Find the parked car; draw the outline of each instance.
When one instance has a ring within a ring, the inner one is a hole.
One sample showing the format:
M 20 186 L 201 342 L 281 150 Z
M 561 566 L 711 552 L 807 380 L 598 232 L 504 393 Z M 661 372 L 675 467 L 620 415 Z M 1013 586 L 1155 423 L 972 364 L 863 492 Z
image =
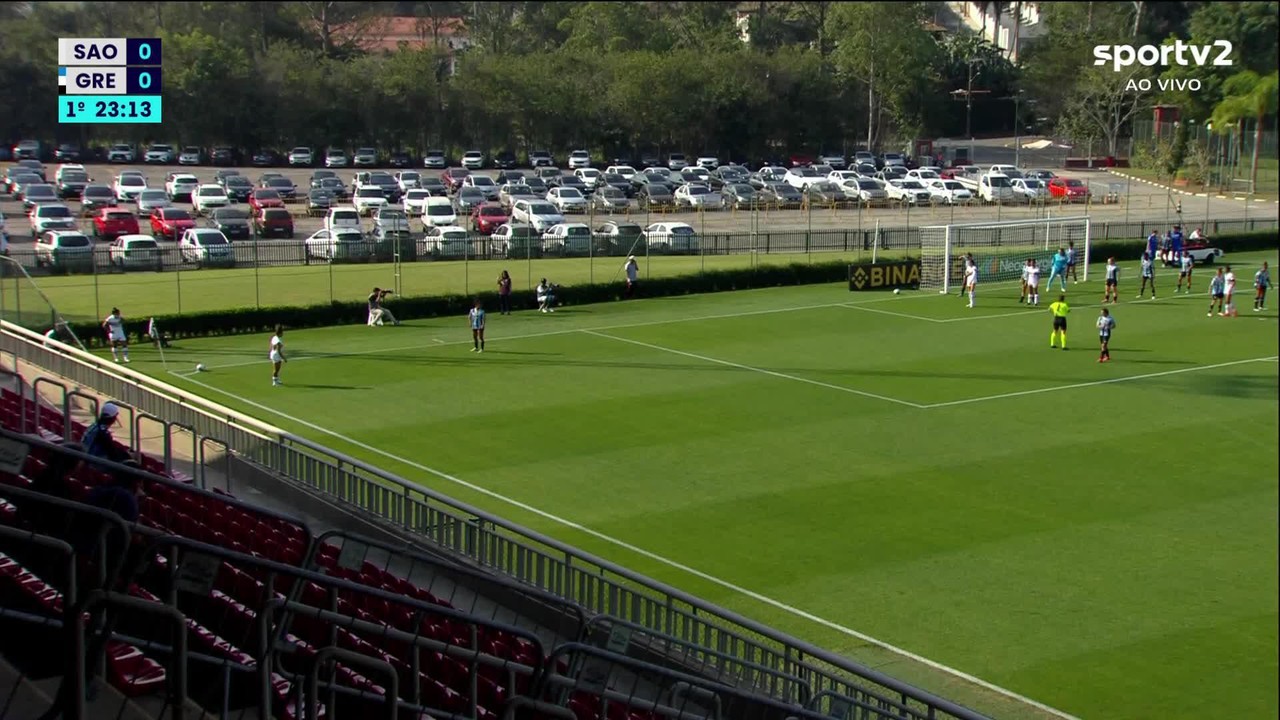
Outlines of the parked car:
M 269 178 L 263 186 L 275 190 L 286 203 L 297 198 L 297 188 L 294 182 L 288 178 L 283 176 Z
M 423 163 L 423 167 L 429 169 L 442 169 L 446 168 L 448 163 L 446 153 L 442 150 L 435 149 L 428 150 L 424 156 Z
M 556 187 L 549 190 L 546 196 L 545 200 L 555 207 L 561 214 L 578 213 L 585 213 L 588 208 L 588 199 L 576 189 L 572 188 Z
M 724 204 L 735 209 L 754 208 L 757 201 L 757 192 L 751 185 L 744 183 L 732 183 L 723 185 L 721 192 Z
M 611 174 L 620 175 L 628 181 L 631 181 L 637 174 L 637 170 L 633 167 L 629 165 L 611 165 L 604 170 L 605 174 Z
M 848 198 L 857 200 L 864 205 L 882 205 L 887 203 L 889 198 L 887 191 L 876 180 L 865 178 L 860 178 L 853 181 L 845 181 L 844 190 Z
M 709 171 L 717 168 L 720 164 L 719 159 L 713 156 L 699 156 L 695 162 L 696 166 L 703 168 Z
M 360 231 L 351 229 L 321 229 L 310 236 L 304 241 L 305 253 L 310 258 L 321 259 L 331 263 L 338 262 L 366 262 L 372 255 L 372 247 Z
M 530 185 L 513 183 L 504 185 L 499 189 L 499 203 L 504 207 L 510 209 L 516 200 L 523 199 L 535 199 L 539 197 L 543 197 L 550 189 L 540 195 L 536 193 Z
M 1048 170 L 1032 170 L 1023 174 L 1025 178 L 1037 179 L 1046 183 L 1059 176 Z
M 543 233 L 542 238 L 544 252 L 566 255 L 588 255 L 592 249 L 591 244 L 592 234 L 589 226 L 581 223 L 560 223 L 550 228 Z
M 162 190 L 144 190 L 138 194 L 137 210 L 139 215 L 150 215 L 152 211 L 161 208 L 173 207 L 173 202 L 169 199 L 169 195 Z
M 406 168 L 413 164 L 413 158 L 409 157 L 408 153 L 397 150 L 396 152 L 391 153 L 391 157 L 387 158 L 387 164 L 394 168 Z
M 799 190 L 803 191 L 808 184 L 821 181 L 825 178 L 813 168 L 806 166 L 801 167 L 794 167 L 789 169 L 783 179 L 785 183 Z
M 696 253 L 699 249 L 698 237 L 694 228 L 684 222 L 661 222 L 652 224 L 645 228 L 643 235 L 648 250 L 652 253 Z
M 468 216 L 474 208 L 489 201 L 484 192 L 477 188 L 469 187 L 463 187 L 458 190 L 454 197 L 454 205 L 459 215 Z
M 554 159 L 550 152 L 543 150 L 534 150 L 529 153 L 529 163 L 531 168 L 549 167 L 553 167 L 555 163 Z
M 461 158 L 461 164 L 463 168 L 473 171 L 481 169 L 486 165 L 484 153 L 478 150 L 469 150 L 464 152 Z
M 480 255 L 478 246 L 473 245 L 471 237 L 464 228 L 457 226 L 443 226 L 429 228 L 421 241 L 420 252 L 429 256 L 439 259 L 475 258 Z
M 169 207 L 155 209 L 150 215 L 151 234 L 155 237 L 160 238 L 179 239 L 184 232 L 195 227 L 195 221 L 188 211 L 181 209 Z
M 114 164 L 130 164 L 136 161 L 136 153 L 133 147 L 127 144 L 116 144 L 111 146 L 107 153 L 107 162 Z
M 216 166 L 228 166 L 236 164 L 237 160 L 237 152 L 232 148 L 223 146 L 214 147 L 210 153 L 210 163 Z
M 927 186 L 930 190 L 933 202 L 949 205 L 966 204 L 972 202 L 974 194 L 958 181 L 953 179 L 937 179 L 929 182 Z
M 531 201 L 521 200 L 514 204 L 512 214 L 512 221 L 528 224 L 533 227 L 535 231 L 541 233 L 556 225 L 565 221 L 564 216 L 549 202 L 535 200 Z
M 829 165 L 834 169 L 839 170 L 844 169 L 847 165 L 846 159 L 843 155 L 828 153 L 820 154 L 819 161 L 822 164 Z
M 254 190 L 252 183 L 245 177 L 238 175 L 233 175 L 224 178 L 221 184 L 230 199 L 235 202 L 247 202 L 250 198 Z
M 424 201 L 424 211 L 421 217 L 424 228 L 439 226 L 453 226 L 458 222 L 457 212 L 451 200 L 447 197 L 431 196 Z
M 497 201 L 499 198 L 499 187 L 492 178 L 481 175 L 470 175 L 462 181 L 462 188 L 474 188 L 481 192 L 487 201 Z
M 81 204 L 81 209 L 84 214 L 94 214 L 106 207 L 113 207 L 117 204 L 114 191 L 107 185 L 88 185 L 83 190 L 80 198 Z
M 672 206 L 675 202 L 673 193 L 670 187 L 664 183 L 651 183 L 643 186 L 635 193 L 639 210 L 647 210 L 653 208 L 660 208 Z
M 64 170 L 59 172 L 56 181 L 56 188 L 58 196 L 63 199 L 78 199 L 91 181 L 88 173 L 83 170 Z
M 470 169 L 464 168 L 450 168 L 444 171 L 441 176 L 442 181 L 450 193 L 456 192 L 460 188 L 463 181 L 466 177 L 470 175 Z
M 350 196 L 346 185 L 338 177 L 324 177 L 313 183 L 312 190 L 321 190 L 328 193 L 336 199 L 346 199 Z
M 125 209 L 116 207 L 117 208 L 104 208 L 93 217 L 93 237 L 98 240 L 111 241 L 120 236 L 129 235 L 137 235 L 141 232 L 137 216 Z
M 170 173 L 165 182 L 164 191 L 167 199 L 171 202 L 191 202 L 193 194 L 200 186 L 197 176 L 185 173 Z
M 1016 197 L 1029 202 L 1035 202 L 1048 197 L 1048 190 L 1045 181 L 1033 178 L 1022 177 L 1013 179 L 1011 184 Z
M 174 161 L 174 151 L 171 145 L 163 144 L 154 144 L 149 146 L 144 155 L 144 162 L 148 164 L 172 164 Z
M 250 215 L 246 209 L 239 207 L 222 207 L 211 210 L 206 226 L 219 230 L 229 239 L 249 239 L 253 233 Z
M 393 177 L 397 185 L 402 193 L 406 193 L 410 190 L 418 188 L 420 183 L 421 173 L 415 170 L 403 170 L 396 173 Z
M 204 215 L 215 209 L 228 206 L 232 201 L 223 188 L 215 184 L 201 184 L 192 199 L 195 215 Z
M 608 213 L 624 211 L 630 207 L 630 201 L 626 193 L 611 185 L 600 188 L 591 195 L 589 207 L 593 210 Z
M 335 197 L 330 191 L 320 188 L 309 189 L 306 199 L 307 212 L 309 216 L 324 215 L 332 206 L 335 201 Z
M 1049 180 L 1048 187 L 1050 197 L 1063 200 L 1068 202 L 1085 201 L 1089 199 L 1089 191 L 1087 186 L 1083 181 L 1073 178 L 1056 177 Z
M 698 210 L 721 209 L 724 205 L 723 197 L 712 191 L 709 185 L 698 183 L 688 183 L 677 189 L 675 193 L 675 206 Z
M 231 267 L 235 265 L 235 253 L 230 241 L 218 230 L 206 228 L 195 228 L 184 231 L 179 241 L 179 252 L 183 263 L 196 263 L 202 266 Z
M 37 238 L 49 231 L 73 231 L 78 229 L 75 215 L 68 206 L 58 203 L 45 203 L 34 207 L 29 218 L 32 238 Z
M 932 201 L 932 194 L 929 189 L 921 180 L 911 178 L 889 180 L 886 185 L 885 190 L 890 200 L 910 205 L 929 205 Z
M 325 168 L 344 168 L 348 166 L 348 159 L 344 150 L 333 148 L 326 150 L 325 161 Z
M 376 149 L 371 147 L 363 147 L 357 149 L 352 157 L 352 165 L 355 167 L 375 167 L 378 163 L 378 154 Z
M 282 156 L 276 151 L 272 149 L 261 149 L 252 155 L 250 164 L 254 167 L 275 167 L 281 165 L 283 160 Z
M 594 191 L 601 181 L 602 173 L 598 170 L 590 167 L 576 169 L 573 174 L 589 191 Z
M 325 219 L 323 227 L 330 230 L 347 229 L 362 231 L 362 223 L 361 216 L 353 206 L 336 206 L 331 208 Z
M 493 253 L 514 259 L 538 258 L 542 256 L 541 233 L 537 232 L 532 226 L 522 223 L 508 223 L 499 226 L 490 237 L 490 246 Z
M 407 190 L 402 199 L 402 209 L 408 216 L 413 217 L 421 216 L 425 210 L 426 200 L 433 196 L 429 190 L 418 188 Z
M 591 154 L 586 150 L 580 149 L 571 151 L 569 155 L 567 165 L 570 170 L 582 169 L 590 167 L 591 163 Z
M 203 152 L 199 147 L 191 146 L 187 146 L 179 153 L 177 161 L 180 166 L 196 166 L 201 163 Z
M 830 181 L 824 180 L 819 182 L 811 183 L 805 188 L 804 193 L 807 200 L 812 204 L 828 206 L 846 202 L 850 198 L 841 187 Z M 877 191 L 884 192 L 877 184 Z
M 50 230 L 41 234 L 35 241 L 33 250 L 36 267 L 46 266 L 55 272 L 92 272 L 94 268 L 94 249 L 92 241 L 82 233 L 76 230 Z
M 673 171 L 678 171 L 683 169 L 688 166 L 688 158 L 682 153 L 672 153 L 668 155 L 667 164 L 667 168 Z
M 276 207 L 263 207 L 253 214 L 254 233 L 260 238 L 275 237 L 293 238 L 295 230 L 292 214 L 287 209 Z
M 287 160 L 290 167 L 311 167 L 314 163 L 314 154 L 311 148 L 300 146 L 294 148 L 289 152 Z
M 506 184 L 522 184 L 527 182 L 526 177 L 526 173 L 522 171 L 513 169 L 503 169 L 496 175 L 495 182 L 500 186 Z
M 265 188 L 256 188 L 249 193 L 248 203 L 252 211 L 256 212 L 264 208 L 285 208 L 285 203 L 277 191 L 273 189 Z
M 390 239 L 396 237 L 408 238 L 411 233 L 410 221 L 408 217 L 400 207 L 384 206 L 377 211 L 373 217 L 374 224 L 373 235 L 376 239 Z
M 118 200 L 126 202 L 131 202 L 135 200 L 140 192 L 148 187 L 147 180 L 140 173 L 132 172 L 123 172 L 117 176 L 113 189 Z
M 486 204 L 474 209 L 471 215 L 471 226 L 473 231 L 479 234 L 491 235 L 499 226 L 510 222 L 510 216 L 507 210 L 500 205 Z
M 516 167 L 517 161 L 515 153 L 511 151 L 507 150 L 498 153 L 494 158 L 494 167 L 501 169 L 511 169 Z
M 608 221 L 597 227 L 594 233 L 597 251 L 602 254 L 632 254 L 644 233 L 643 229 L 639 224 L 622 221 Z
M 793 186 L 783 182 L 772 182 L 766 184 L 757 191 L 760 204 L 778 207 L 789 207 L 798 206 L 803 200 L 803 195 L 801 191 Z
M 110 264 L 122 270 L 144 269 L 161 271 L 163 264 L 163 259 L 161 250 L 155 238 L 135 233 L 115 237 L 109 246 L 108 255 Z

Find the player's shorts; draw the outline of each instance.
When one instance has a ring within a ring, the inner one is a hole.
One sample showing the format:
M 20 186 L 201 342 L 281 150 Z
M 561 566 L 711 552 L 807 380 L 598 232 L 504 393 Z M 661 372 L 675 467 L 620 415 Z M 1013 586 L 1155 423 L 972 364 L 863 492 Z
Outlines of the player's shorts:
M 1105 342 L 1109 341 L 1110 337 L 1110 332 L 1100 332 L 1099 336 L 1101 341 Z
M 1154 278 L 1154 274 L 1143 274 L 1141 277 L 1144 279 L 1149 279 L 1153 280 Z
M 1258 286 L 1256 289 L 1256 297 L 1262 297 L 1266 295 L 1267 290 L 1266 286 Z
M 279 351 L 271 351 L 269 357 L 272 362 L 281 362 L 283 358 Z
M 1029 281 L 1027 283 L 1027 288 L 1030 290 L 1034 290 L 1038 289 L 1038 280 L 1033 282 Z
M 108 339 L 112 342 L 116 342 L 123 343 L 127 342 L 127 336 L 122 332 L 111 332 Z
M 1061 330 L 1065 331 L 1067 328 L 1067 318 L 1063 317 L 1053 317 L 1053 330 Z
M 1213 293 L 1212 296 L 1215 299 L 1222 299 L 1225 297 L 1225 293 L 1221 292 L 1216 292 L 1218 293 Z
M 1076 267 L 1077 263 L 1073 261 L 1074 262 L 1068 262 L 1067 267 L 1068 269 Z
M 1105 281 L 1106 288 L 1107 287 L 1116 287 L 1117 285 L 1117 280 L 1109 279 Z
M 1190 276 L 1192 271 L 1190 270 L 1184 270 L 1180 271 L 1180 277 L 1183 278 L 1188 277 Z

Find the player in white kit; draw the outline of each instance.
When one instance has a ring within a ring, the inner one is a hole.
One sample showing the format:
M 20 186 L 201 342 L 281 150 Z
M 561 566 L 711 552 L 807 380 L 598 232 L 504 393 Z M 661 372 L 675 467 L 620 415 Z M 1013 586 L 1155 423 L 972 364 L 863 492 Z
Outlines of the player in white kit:
M 1037 261 L 1033 259 L 1027 269 L 1027 283 L 1028 303 L 1032 305 L 1038 305 L 1039 294 L 1038 293 L 1038 286 L 1041 270 L 1038 265 Z
M 121 351 L 123 355 L 123 363 L 129 363 L 128 341 L 124 326 L 124 321 L 118 308 L 113 308 L 110 315 L 105 318 L 102 324 L 115 362 L 121 362 Z
M 976 285 L 978 278 L 978 273 L 976 263 L 967 265 L 965 279 L 965 289 L 968 295 L 968 308 L 974 308 Z
M 279 386 L 282 384 L 280 380 L 279 375 L 282 363 L 286 361 L 283 350 L 283 329 L 282 325 L 276 325 L 275 332 L 270 341 L 270 352 L 269 357 L 273 365 L 272 386 Z

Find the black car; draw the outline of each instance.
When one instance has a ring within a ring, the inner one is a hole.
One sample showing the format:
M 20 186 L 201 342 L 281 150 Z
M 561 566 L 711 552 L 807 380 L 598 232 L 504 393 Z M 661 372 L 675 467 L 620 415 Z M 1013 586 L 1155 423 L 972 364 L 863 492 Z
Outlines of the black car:
M 210 162 L 216 166 L 230 166 L 238 164 L 234 149 L 224 146 L 220 146 L 212 149 L 210 153 Z
M 775 182 L 767 185 L 758 191 L 758 195 L 760 203 L 781 206 L 788 206 L 799 205 L 803 199 L 803 195 L 799 190 L 788 184 L 780 182 Z
M 668 207 L 674 205 L 674 195 L 666 184 L 654 182 L 641 187 L 636 194 L 639 209 L 644 210 L 654 207 Z
M 635 191 L 635 186 L 624 176 L 614 173 L 603 173 L 599 179 L 596 187 L 607 186 L 615 188 L 629 198 L 633 196 Z
M 306 201 L 308 213 L 312 215 L 317 215 L 325 213 L 333 206 L 335 198 L 333 194 L 327 190 L 318 188 L 313 188 L 308 192 Z
M 103 208 L 117 205 L 115 194 L 111 187 L 106 185 L 88 185 L 83 190 L 81 194 L 82 211 L 88 215 L 93 215 Z
M 267 179 L 261 186 L 275 190 L 280 194 L 281 198 L 287 201 L 295 199 L 297 195 L 297 188 L 293 181 L 284 176 L 277 176 Z
M 754 206 L 758 199 L 758 193 L 752 186 L 744 182 L 722 184 L 721 192 L 725 205 L 734 208 L 749 208 Z
M 323 190 L 335 198 L 344 199 L 348 197 L 348 189 L 341 179 L 336 177 L 324 177 L 313 183 L 312 189 Z
M 523 182 L 533 192 L 539 196 L 545 196 L 549 189 L 548 185 L 543 179 L 536 177 L 525 178 Z
M 401 152 L 396 152 L 391 154 L 389 161 L 391 167 L 400 169 L 410 167 L 412 164 L 412 159 L 407 153 Z
M 337 178 L 338 176 L 334 170 L 326 169 L 314 170 L 310 177 L 310 187 L 315 188 L 320 187 L 320 181 L 325 178 Z
M 515 153 L 511 151 L 501 151 L 494 158 L 494 167 L 505 170 L 517 167 L 517 161 Z
M 582 179 L 574 175 L 562 175 L 556 182 L 554 186 L 564 188 L 573 188 L 579 190 L 584 196 L 589 197 L 592 192 L 592 188 L 587 185 Z
M 79 146 L 71 143 L 62 143 L 56 149 L 54 155 L 56 161 L 63 162 L 75 162 L 80 160 L 83 155 Z
M 636 198 L 646 187 L 655 186 L 662 188 L 668 195 L 674 192 L 673 184 L 664 180 L 662 176 L 654 174 L 644 173 L 637 173 L 633 178 L 631 182 L 633 189 L 631 196 Z
M 508 184 L 526 184 L 526 174 L 522 171 L 510 169 L 503 169 L 497 175 L 494 182 L 499 185 Z
M 248 210 L 236 207 L 221 207 L 211 211 L 206 222 L 208 227 L 214 228 L 220 231 L 229 239 L 249 239 L 251 232 L 251 220 Z
M 254 189 L 253 185 L 248 179 L 240 175 L 231 175 L 224 177 L 220 183 L 231 199 L 237 202 L 246 202 Z
M 274 167 L 280 165 L 282 161 L 282 157 L 277 151 L 269 149 L 258 150 L 252 157 L 251 165 L 255 167 Z
M 639 164 L 644 168 L 656 167 L 663 166 L 659 153 L 653 152 L 645 152 L 641 154 Z
M 382 189 L 383 195 L 387 198 L 387 202 L 391 204 L 399 203 L 402 193 L 398 183 L 392 175 L 388 173 L 375 171 L 370 173 L 367 183 L 377 186 Z
M 843 190 L 833 182 L 825 181 L 823 182 L 811 183 L 806 187 L 804 194 L 812 204 L 829 205 L 843 203 L 849 199 Z
M 73 199 L 81 197 L 82 192 L 90 182 L 90 178 L 86 172 L 80 171 L 67 170 L 62 172 L 61 176 L 57 184 L 57 191 L 60 198 L 67 199 Z

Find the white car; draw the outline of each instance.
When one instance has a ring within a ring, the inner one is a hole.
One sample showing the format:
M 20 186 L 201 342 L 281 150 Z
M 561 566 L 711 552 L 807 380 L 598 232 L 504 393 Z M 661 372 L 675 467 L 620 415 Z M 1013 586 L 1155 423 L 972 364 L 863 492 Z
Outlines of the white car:
M 182 173 L 174 173 L 169 176 L 165 184 L 165 192 L 170 201 L 176 202 L 180 199 L 191 201 L 193 194 L 200 186 L 198 178 L 194 175 Z
M 1046 183 L 1042 180 L 1031 178 L 1014 178 L 1011 182 L 1014 193 L 1017 198 L 1032 202 L 1044 199 L 1048 197 L 1048 192 Z
M 394 177 L 402 193 L 407 193 L 411 190 L 420 187 L 421 175 L 418 171 L 400 171 L 395 174 Z
M 688 183 L 675 190 L 674 197 L 676 206 L 699 210 L 712 209 L 721 209 L 724 205 L 724 200 L 722 195 L 713 191 L 710 186 L 700 183 Z
M 292 149 L 289 154 L 287 160 L 290 167 L 310 167 L 314 161 L 314 155 L 311 148 L 299 146 Z
M 137 197 L 136 204 L 136 208 L 140 217 L 149 217 L 155 209 L 174 207 L 172 202 L 164 191 L 153 189 L 147 189 L 140 192 Z
M 425 189 L 415 188 L 406 191 L 402 200 L 402 206 L 406 215 L 413 217 L 420 216 L 424 214 L 428 198 L 432 197 L 431 191 Z
M 74 163 L 67 163 L 59 166 L 55 174 L 55 184 L 60 184 L 62 181 L 65 174 L 71 172 L 87 173 L 83 165 Z
M 973 200 L 973 193 L 959 182 L 952 179 L 937 179 L 929 182 L 927 186 L 930 190 L 933 200 L 940 203 L 949 205 L 966 204 Z
M 178 244 L 183 263 L 196 263 L 202 265 L 233 266 L 235 262 L 234 247 L 221 231 L 208 228 L 193 228 L 185 231 Z
M 307 257 L 322 259 L 331 262 L 346 260 L 351 261 L 367 260 L 372 254 L 372 249 L 360 230 L 342 228 L 334 230 L 322 229 L 314 233 L 303 242 Z
M 478 170 L 483 168 L 484 164 L 484 156 L 482 152 L 478 150 L 470 150 L 463 153 L 461 160 L 461 165 L 468 170 Z
M 918 179 L 910 178 L 896 179 L 888 181 L 885 190 L 889 199 L 911 205 L 926 205 L 931 203 L 932 195 L 927 186 Z
M 574 174 L 589 190 L 594 190 L 601 180 L 602 175 L 599 170 L 587 167 L 575 170 Z
M 941 179 L 941 177 L 939 173 L 930 168 L 918 168 L 907 171 L 905 178 L 916 180 L 926 184 L 931 181 Z
M 841 186 L 848 180 L 855 180 L 859 178 L 859 174 L 855 171 L 849 170 L 832 170 L 826 177 L 827 180 Z
M 326 152 L 325 161 L 325 168 L 343 168 L 348 167 L 348 159 L 344 151 L 339 149 L 330 149 Z
M 834 170 L 841 170 L 847 167 L 847 162 L 845 156 L 834 154 L 824 154 L 819 157 L 819 163 L 831 166 Z M 832 181 L 838 184 L 838 181 Z
M 580 223 L 562 223 L 554 226 L 542 234 L 543 248 L 546 252 L 565 254 L 590 254 L 592 233 L 588 225 Z
M 493 179 L 487 176 L 473 174 L 463 179 L 461 187 L 468 187 L 477 189 L 485 196 L 486 201 L 497 201 L 499 198 L 499 187 Z
M 204 215 L 217 208 L 226 207 L 231 204 L 230 198 L 221 186 L 214 184 L 201 184 L 192 197 L 195 215 Z
M 365 185 L 357 188 L 352 197 L 352 203 L 360 214 L 367 216 L 372 214 L 376 210 L 387 205 L 387 198 L 380 187 L 372 185 Z
M 687 156 L 682 153 L 672 153 L 668 155 L 667 166 L 668 169 L 677 172 L 689 166 Z
M 585 150 L 574 150 L 569 154 L 568 161 L 568 168 L 572 170 L 590 167 L 591 163 L 590 153 Z
M 642 236 L 649 251 L 658 253 L 667 252 L 697 252 L 699 248 L 698 236 L 693 227 L 685 223 L 679 222 L 662 222 L 649 225 L 643 232 Z
M 359 211 L 351 206 L 339 206 L 331 208 L 324 222 L 324 228 L 331 230 L 354 230 L 358 232 L 362 232 L 362 223 Z
M 189 146 L 183 148 L 179 155 L 177 161 L 180 166 L 195 166 L 200 164 L 202 153 L 199 147 Z
M 514 203 L 511 218 L 513 222 L 528 224 L 538 233 L 543 233 L 555 225 L 565 222 L 564 216 L 550 202 L 534 200 L 520 200 Z
M 906 166 L 906 159 L 904 155 L 900 153 L 883 153 L 883 163 L 885 167 L 894 166 Z
M 605 174 L 617 174 L 631 181 L 637 173 L 637 171 L 634 167 L 627 165 L 616 165 L 612 166 L 608 166 L 605 170 Z
M 587 212 L 588 206 L 588 200 L 578 189 L 569 187 L 556 187 L 550 189 L 544 199 L 550 203 L 562 214 Z
M 118 175 L 113 185 L 113 190 L 119 201 L 128 202 L 136 200 L 139 193 L 148 187 L 146 178 L 139 173 L 134 172 L 130 173 L 122 173 Z
M 109 247 L 109 260 L 112 265 L 123 270 L 140 268 L 151 269 L 159 269 L 162 265 L 162 257 L 160 248 L 156 240 L 148 235 L 134 234 L 118 236 Z
M 167 164 L 174 162 L 174 152 L 171 146 L 164 144 L 157 144 L 149 146 L 144 156 L 144 163 Z
M 107 154 L 107 159 L 109 163 L 133 163 L 136 159 L 136 152 L 132 146 L 125 144 L 116 144 L 111 147 Z
M 424 201 L 424 210 L 421 216 L 424 228 L 451 226 L 455 226 L 458 221 L 457 211 L 449 197 L 432 196 Z
M 720 164 L 718 158 L 711 156 L 701 156 L 696 159 L 695 165 L 709 171 L 717 168 Z
M 78 229 L 75 215 L 67 205 L 55 203 L 37 205 L 33 210 L 30 216 L 31 232 L 33 238 L 37 238 L 49 231 L 74 231 Z
M 996 174 L 1003 175 L 1011 180 L 1023 177 L 1023 173 L 1014 165 L 999 164 L 997 165 L 992 165 L 987 172 L 990 174 Z
M 811 183 L 822 181 L 824 178 L 815 170 L 809 167 L 797 167 L 788 169 L 783 177 L 783 181 L 787 184 L 799 190 L 803 191 Z
M 420 250 L 427 254 L 442 258 L 465 258 L 473 255 L 471 237 L 464 228 L 454 225 L 447 225 L 429 229 L 421 241 Z

